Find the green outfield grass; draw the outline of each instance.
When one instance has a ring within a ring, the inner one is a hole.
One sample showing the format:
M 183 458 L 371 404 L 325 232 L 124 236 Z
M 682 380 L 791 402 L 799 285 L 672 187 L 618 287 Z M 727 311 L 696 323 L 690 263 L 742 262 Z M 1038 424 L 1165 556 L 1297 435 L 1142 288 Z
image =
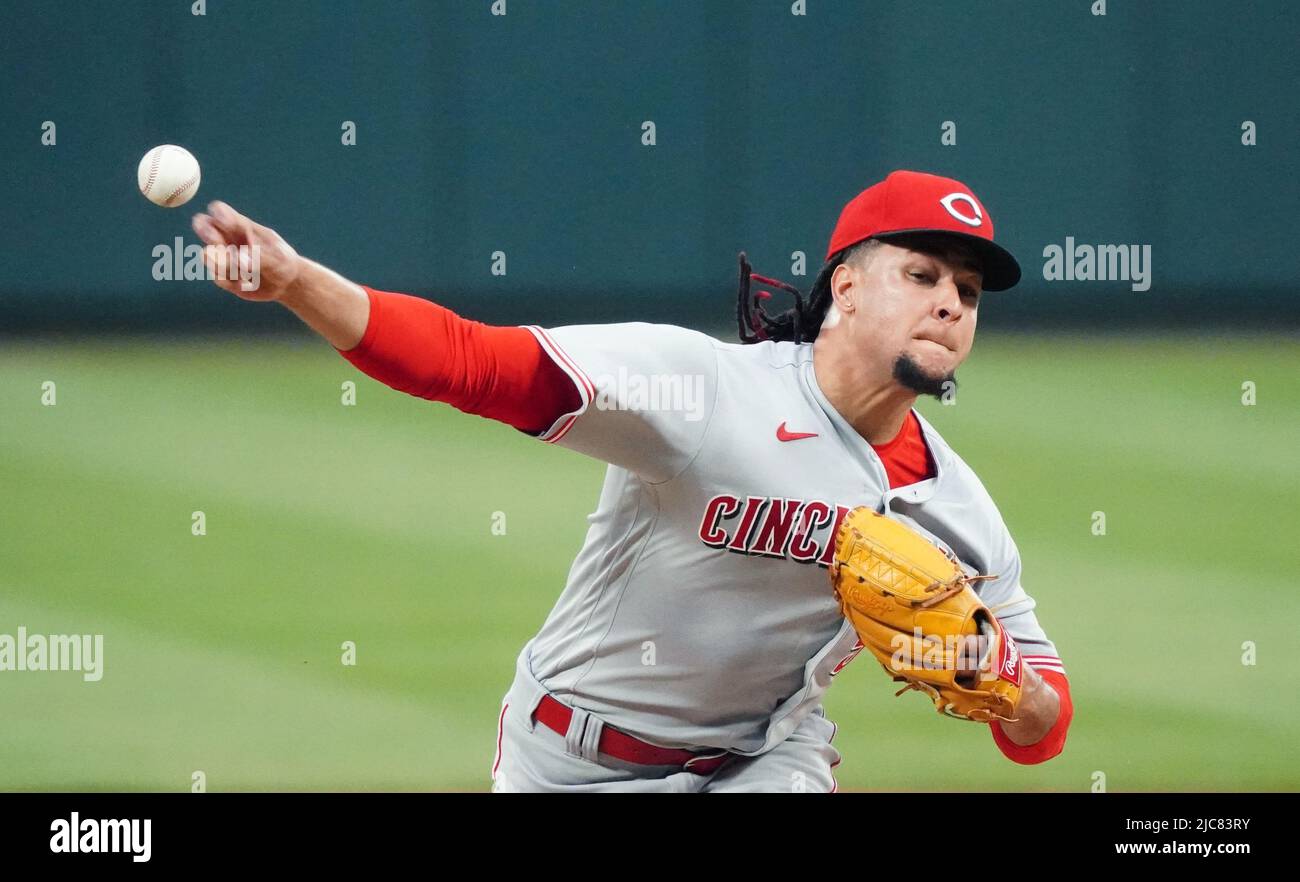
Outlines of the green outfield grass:
M 520 647 L 538 628 L 557 596 L 598 494 L 603 465 L 486 421 L 394 392 L 361 375 L 322 342 L 289 340 L 169 342 L 102 339 L 77 344 L 0 344 L 0 633 L 102 633 L 106 675 L 94 684 L 74 673 L 0 672 L 0 790 L 188 790 L 193 771 L 205 771 L 209 790 L 487 789 L 499 706 Z M 1282 337 L 1228 338 L 982 338 L 965 370 L 955 407 L 923 402 L 922 409 L 982 477 L 1018 540 L 1027 587 L 1070 672 L 1077 710 L 1066 753 L 1041 767 L 1020 767 L 1001 757 L 984 726 L 939 718 L 916 693 L 897 698 L 882 670 L 864 656 L 839 676 L 826 702 L 844 758 L 836 773 L 844 789 L 1088 790 L 1099 771 L 1111 790 L 1300 790 L 1300 682 L 1297 503 L 1300 498 L 1300 346 Z M 340 406 L 340 383 L 357 380 L 358 404 Z M 1239 402 L 1245 379 L 1258 384 L 1257 406 Z M 191 512 L 206 513 L 207 536 L 191 536 Z M 357 665 L 340 664 L 341 642 L 357 643 Z M 57 383 L 57 405 L 41 406 L 41 383 Z M 1092 536 L 1090 515 L 1104 510 L 1108 535 Z M 1255 641 L 1258 664 L 1241 664 L 1244 641 Z M 507 535 L 489 529 L 496 511 L 507 513 Z

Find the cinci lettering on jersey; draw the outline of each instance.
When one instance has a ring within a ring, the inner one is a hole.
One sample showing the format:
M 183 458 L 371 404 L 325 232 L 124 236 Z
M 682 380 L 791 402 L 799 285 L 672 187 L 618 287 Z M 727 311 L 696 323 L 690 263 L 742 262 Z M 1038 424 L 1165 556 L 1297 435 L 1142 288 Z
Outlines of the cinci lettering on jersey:
M 850 508 L 817 500 L 805 500 L 776 497 L 738 496 L 719 494 L 711 498 L 705 506 L 698 533 L 701 542 L 708 546 L 736 553 L 768 556 L 829 567 L 834 551 L 834 537 Z

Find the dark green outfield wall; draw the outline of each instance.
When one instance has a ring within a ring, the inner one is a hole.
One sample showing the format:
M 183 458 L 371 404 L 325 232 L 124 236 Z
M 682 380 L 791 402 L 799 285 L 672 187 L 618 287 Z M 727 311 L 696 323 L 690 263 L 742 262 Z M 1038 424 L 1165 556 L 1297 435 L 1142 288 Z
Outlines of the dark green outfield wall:
M 369 284 L 428 295 L 477 318 L 514 323 L 635 318 L 713 325 L 731 309 L 735 253 L 746 248 L 759 271 L 808 285 L 841 204 L 894 167 L 918 168 L 963 178 L 984 199 L 1005 242 L 1023 260 L 1027 282 L 986 309 L 985 325 L 1193 323 L 1296 326 L 1300 249 L 1296 248 L 1300 3 L 1111 1 L 1103 18 L 1085 0 L 840 2 L 807 0 L 807 15 L 794 16 L 788 1 L 509 0 L 505 17 L 491 15 L 491 0 L 308 3 L 210 0 L 201 18 L 184 2 L 3 2 L 0 6 L 0 168 L 2 247 L 0 330 L 282 326 L 290 316 L 241 303 L 205 284 L 154 281 L 152 248 L 188 232 L 189 209 L 158 210 L 135 191 L 135 163 L 152 144 L 187 145 L 204 165 L 199 204 L 218 196 L 282 231 L 301 251 Z M 1135 293 L 1127 283 L 1043 281 L 1043 248 L 1069 236 L 1082 243 L 1150 245 L 1153 265 L 1151 290 Z M 807 251 L 810 277 L 792 278 L 789 255 Z M 339 143 L 344 120 L 357 124 L 357 146 Z M 494 251 L 506 253 L 506 276 L 489 272 Z M 1257 145 L 1242 145 L 1243 121 L 1257 125 Z M 943 122 L 956 123 L 956 146 L 941 144 Z M 45 120 L 57 125 L 55 146 L 40 143 Z M 656 145 L 641 143 L 646 120 L 655 122 Z

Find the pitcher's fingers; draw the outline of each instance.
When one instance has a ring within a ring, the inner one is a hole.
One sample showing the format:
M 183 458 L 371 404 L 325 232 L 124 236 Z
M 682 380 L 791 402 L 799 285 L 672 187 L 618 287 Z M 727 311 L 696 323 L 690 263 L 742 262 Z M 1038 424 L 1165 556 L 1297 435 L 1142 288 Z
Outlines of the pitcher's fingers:
M 206 214 L 200 213 L 193 216 L 192 227 L 201 240 L 207 245 L 225 245 L 225 239 L 213 222 L 212 218 Z
M 207 206 L 214 223 L 224 236 L 227 242 L 233 242 L 237 244 L 245 244 L 249 241 L 251 221 L 241 215 L 226 203 L 219 201 L 214 201 Z
M 226 203 L 218 201 L 218 204 L 222 206 L 222 210 L 229 213 L 246 235 L 249 242 L 254 241 L 258 234 L 269 234 L 274 235 L 272 229 L 260 224 L 250 217 L 237 211 Z

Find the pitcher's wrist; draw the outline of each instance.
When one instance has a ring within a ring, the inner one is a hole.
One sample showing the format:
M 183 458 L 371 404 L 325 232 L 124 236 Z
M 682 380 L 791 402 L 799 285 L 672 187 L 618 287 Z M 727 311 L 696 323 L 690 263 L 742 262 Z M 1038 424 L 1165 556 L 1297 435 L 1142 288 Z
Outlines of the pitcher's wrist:
M 312 262 L 300 256 L 294 256 L 298 264 L 295 278 L 283 290 L 275 300 L 296 313 L 310 295 L 313 282 L 312 278 L 315 274 L 310 271 L 314 268 Z

